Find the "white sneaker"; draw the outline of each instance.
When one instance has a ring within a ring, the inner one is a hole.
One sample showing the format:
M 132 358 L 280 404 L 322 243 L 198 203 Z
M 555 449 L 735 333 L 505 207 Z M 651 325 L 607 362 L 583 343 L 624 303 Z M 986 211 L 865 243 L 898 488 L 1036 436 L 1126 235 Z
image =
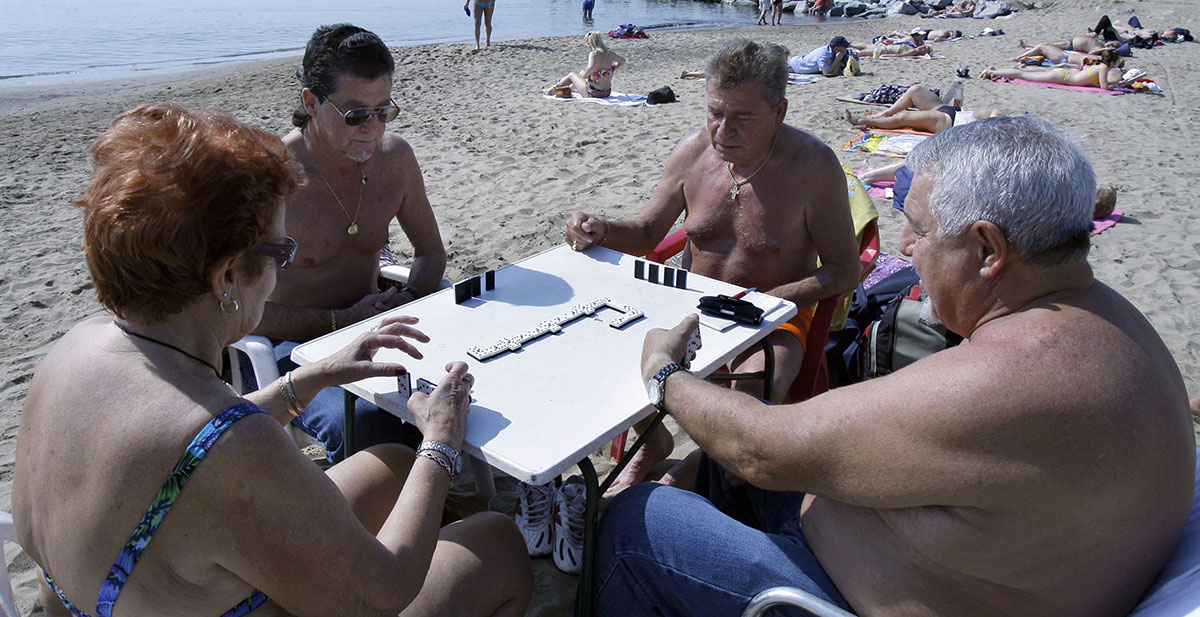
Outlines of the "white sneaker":
M 584 520 L 586 504 L 586 490 L 582 477 L 572 475 L 558 490 L 555 498 L 554 515 L 554 544 L 553 557 L 556 566 L 563 572 L 578 574 L 581 568 L 583 557 L 584 531 Z
M 551 511 L 555 498 L 555 489 L 552 483 L 541 485 L 531 485 L 521 481 L 519 498 L 515 513 L 514 519 L 523 537 L 530 556 L 543 556 L 549 554 L 552 549 Z

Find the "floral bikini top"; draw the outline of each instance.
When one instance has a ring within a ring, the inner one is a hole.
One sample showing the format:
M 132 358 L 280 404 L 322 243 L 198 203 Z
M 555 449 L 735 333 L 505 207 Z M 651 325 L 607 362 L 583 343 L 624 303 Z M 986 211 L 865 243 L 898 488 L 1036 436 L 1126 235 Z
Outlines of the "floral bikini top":
M 241 403 L 225 410 L 206 424 L 191 442 L 162 486 L 128 541 L 121 550 L 99 592 L 96 609 L 96 617 L 110 617 L 115 603 L 134 566 L 190 477 L 193 471 L 223 433 L 238 420 L 251 414 L 266 412 L 251 403 Z M 224 613 L 221 617 L 243 617 L 269 600 L 261 591 L 254 590 L 246 599 Z M 50 588 L 60 599 L 68 610 L 77 617 L 91 617 L 71 604 L 63 591 L 56 586 L 47 570 L 43 569 L 43 574 Z

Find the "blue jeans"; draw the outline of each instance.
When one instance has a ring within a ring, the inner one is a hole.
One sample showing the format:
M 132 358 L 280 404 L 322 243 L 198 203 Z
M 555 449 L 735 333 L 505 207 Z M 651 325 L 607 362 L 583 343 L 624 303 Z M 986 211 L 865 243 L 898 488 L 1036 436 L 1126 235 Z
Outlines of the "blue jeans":
M 298 417 L 291 423 L 322 443 L 326 449 L 329 462 L 337 462 L 343 459 L 344 423 L 345 415 L 344 392 L 340 387 L 333 386 L 321 390 Z M 415 448 L 422 439 L 420 431 L 414 426 L 362 399 L 355 398 L 354 447 L 359 450 L 381 443 L 400 443 Z M 291 350 L 300 343 L 289 341 L 273 341 L 275 357 L 281 374 L 298 367 L 290 358 Z M 252 372 L 243 371 L 244 375 Z
M 719 489 L 713 500 L 691 492 L 648 482 L 630 487 L 612 499 L 603 513 L 597 533 L 595 583 L 595 615 L 600 616 L 673 615 L 686 616 L 739 616 L 755 594 L 772 587 L 788 586 L 802 589 L 843 608 L 850 608 L 805 543 L 800 529 L 799 507 L 804 494 L 766 491 L 749 486 L 730 491 Z M 744 524 L 718 510 L 718 501 L 728 507 L 737 506 L 739 515 L 757 517 L 763 529 Z M 708 473 L 714 484 L 730 488 L 714 463 Z M 773 609 L 770 615 L 809 615 L 800 609 Z

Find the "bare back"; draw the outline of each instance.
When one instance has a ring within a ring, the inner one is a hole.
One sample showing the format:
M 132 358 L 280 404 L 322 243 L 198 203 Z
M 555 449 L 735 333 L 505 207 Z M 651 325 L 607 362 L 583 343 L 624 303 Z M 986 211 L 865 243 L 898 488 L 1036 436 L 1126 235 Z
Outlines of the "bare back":
M 985 324 L 964 344 L 924 359 L 892 375 L 833 391 L 816 399 L 802 413 L 839 413 L 847 451 L 827 454 L 839 461 L 836 475 L 818 480 L 803 515 L 805 538 L 825 569 L 860 615 L 1047 615 L 1126 615 L 1140 599 L 1170 553 L 1188 517 L 1192 500 L 1195 447 L 1185 389 L 1173 360 L 1153 328 L 1135 308 L 1110 289 L 1097 283 L 1080 295 L 1051 298 Z
M 38 563 L 45 565 L 76 606 L 92 615 L 101 584 L 171 470 L 201 427 L 220 411 L 240 401 L 228 388 L 212 387 L 215 378 L 208 369 L 168 350 L 154 349 L 163 364 L 182 369 L 175 375 L 197 373 L 197 382 L 209 382 L 207 386 L 161 380 L 160 372 L 135 353 L 121 353 L 130 347 L 107 318 L 95 318 L 71 329 L 42 362 L 31 386 L 21 419 L 18 460 L 38 462 L 22 468 L 13 482 L 13 506 L 21 544 Z M 199 466 L 162 523 L 121 592 L 114 615 L 157 613 L 154 607 L 171 606 L 176 615 L 219 615 L 247 597 L 252 587 L 218 565 L 210 540 L 224 537 L 218 528 L 232 524 L 229 517 L 239 514 L 225 508 L 225 517 L 209 510 L 212 503 L 205 499 L 214 479 L 207 457 Z M 278 433 L 276 422 L 263 414 L 242 419 L 228 432 L 264 430 Z M 68 614 L 58 598 L 43 596 L 43 603 L 49 615 Z M 258 612 L 275 615 L 278 608 L 270 604 Z M 223 458 L 218 444 L 212 458 Z

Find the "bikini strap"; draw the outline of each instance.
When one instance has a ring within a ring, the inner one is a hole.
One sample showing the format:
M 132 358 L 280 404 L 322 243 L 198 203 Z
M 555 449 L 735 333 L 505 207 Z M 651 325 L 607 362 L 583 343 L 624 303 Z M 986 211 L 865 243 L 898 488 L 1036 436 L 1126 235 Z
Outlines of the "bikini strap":
M 266 412 L 251 403 L 241 403 L 225 410 L 205 424 L 189 445 L 160 489 L 128 541 L 119 553 L 109 574 L 102 584 L 97 601 L 97 617 L 110 617 L 116 600 L 135 565 L 173 504 L 188 481 L 192 472 L 223 433 L 238 420 L 252 414 Z M 254 598 L 253 594 L 246 602 Z

